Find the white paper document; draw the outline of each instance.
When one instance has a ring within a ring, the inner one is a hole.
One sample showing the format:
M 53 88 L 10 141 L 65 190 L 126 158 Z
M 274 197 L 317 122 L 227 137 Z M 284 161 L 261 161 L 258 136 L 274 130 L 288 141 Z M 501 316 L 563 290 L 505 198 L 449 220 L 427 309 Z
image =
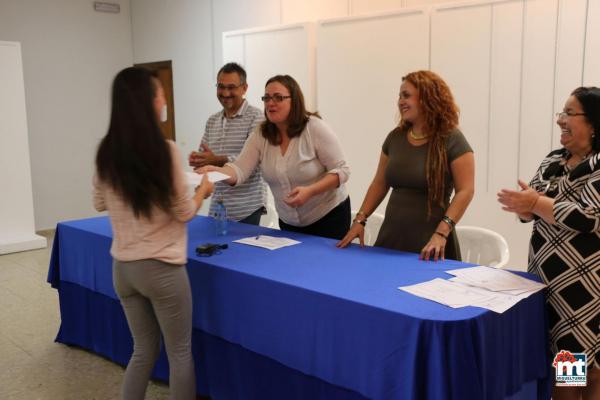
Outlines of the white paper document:
M 477 301 L 470 305 L 489 309 L 498 313 L 502 313 L 504 312 L 516 304 L 521 300 L 527 297 L 540 289 L 535 289 L 532 291 L 522 293 L 515 295 L 504 292 L 496 292 L 481 288 L 467 285 L 463 283 L 454 281 L 455 277 L 449 280 L 452 281 L 456 284 L 465 286 L 471 288 L 473 291 L 481 293 L 485 297 L 478 301 Z
M 546 286 L 541 283 L 525 278 L 511 272 L 494 268 L 482 266 L 473 267 L 446 271 L 447 273 L 456 276 L 452 280 L 456 282 L 460 282 L 469 285 L 479 287 L 493 291 L 511 294 L 519 294 L 542 289 Z
M 194 172 L 187 171 L 185 172 L 188 184 L 194 187 L 200 185 L 204 174 L 198 174 Z M 208 172 L 208 177 L 209 181 L 213 183 L 224 180 L 230 178 L 229 176 L 220 172 L 216 171 Z
M 467 286 L 454 283 L 440 278 L 437 278 L 430 281 L 408 286 L 401 287 L 397 288 L 417 296 L 424 298 L 455 308 L 471 305 L 475 302 L 481 302 L 487 300 L 487 296 L 483 295 L 478 291 L 473 288 Z
M 260 235 L 236 240 L 232 241 L 234 242 L 254 246 L 265 248 L 271 250 L 275 250 L 284 247 L 295 245 L 301 243 L 300 241 L 282 237 L 276 237 L 265 235 Z
M 397 288 L 415 295 L 424 298 L 455 308 L 470 306 L 482 307 L 498 313 L 503 313 L 523 299 L 544 288 L 544 284 L 524 278 L 510 272 L 493 268 L 479 266 L 470 268 L 460 269 L 445 272 L 456 276 L 448 280 L 438 278 L 419 284 Z

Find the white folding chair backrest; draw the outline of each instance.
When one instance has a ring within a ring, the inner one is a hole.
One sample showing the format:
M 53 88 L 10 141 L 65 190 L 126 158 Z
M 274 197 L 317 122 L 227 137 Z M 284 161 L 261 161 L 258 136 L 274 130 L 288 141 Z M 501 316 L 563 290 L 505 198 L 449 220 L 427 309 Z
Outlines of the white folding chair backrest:
M 380 229 L 383 222 L 383 215 L 378 213 L 373 213 L 369 217 L 365 227 L 364 240 L 366 245 L 372 246 L 375 242 L 377 238 Z M 356 211 L 352 211 L 352 220 L 354 220 L 356 216 Z M 355 239 L 352 243 L 359 243 L 359 239 Z
M 279 229 L 278 218 L 278 214 L 273 204 L 267 203 L 265 207 L 267 211 L 267 214 L 262 215 L 260 221 L 260 225 L 266 227 L 274 229 Z
M 489 266 L 497 268 L 505 268 L 509 259 L 509 251 L 507 241 L 499 234 L 491 230 L 484 228 L 472 226 L 465 226 L 457 225 L 456 231 L 459 241 L 462 258 L 463 261 L 466 262 Z

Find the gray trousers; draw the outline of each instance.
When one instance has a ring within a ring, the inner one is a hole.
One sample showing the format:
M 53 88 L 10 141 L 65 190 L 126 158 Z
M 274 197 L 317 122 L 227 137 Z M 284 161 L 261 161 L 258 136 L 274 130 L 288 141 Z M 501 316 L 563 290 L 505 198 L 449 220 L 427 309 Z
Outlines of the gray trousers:
M 169 363 L 169 375 L 170 399 L 181 400 L 195 399 L 195 375 L 191 347 L 192 319 L 192 304 L 190 284 L 185 266 L 179 266 L 152 259 L 127 262 L 113 261 L 113 284 L 122 304 L 134 342 L 134 350 L 125 372 L 122 393 L 123 400 L 143 400 L 151 373 L 160 352 L 160 341 L 162 332 Z

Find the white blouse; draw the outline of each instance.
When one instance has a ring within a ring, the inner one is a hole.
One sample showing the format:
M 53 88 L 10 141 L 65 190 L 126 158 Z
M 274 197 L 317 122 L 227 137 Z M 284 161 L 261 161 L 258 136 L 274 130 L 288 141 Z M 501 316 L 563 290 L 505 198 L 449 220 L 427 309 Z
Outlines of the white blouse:
M 244 182 L 259 163 L 264 180 L 269 184 L 275 201 L 275 206 L 281 220 L 290 225 L 303 227 L 318 221 L 347 198 L 348 194 L 344 184 L 349 178 L 350 170 L 345 160 L 340 141 L 330 127 L 319 118 L 311 117 L 301 135 L 290 139 L 286 152 L 283 156 L 279 145 L 272 145 L 262 136 L 259 126 L 250 134 L 242 151 L 236 161 L 225 164 L 234 169 L 237 179 L 236 186 Z M 312 185 L 328 173 L 333 173 L 339 176 L 340 185 L 336 188 L 311 197 L 304 205 L 294 208 L 287 205 L 283 200 L 295 187 Z

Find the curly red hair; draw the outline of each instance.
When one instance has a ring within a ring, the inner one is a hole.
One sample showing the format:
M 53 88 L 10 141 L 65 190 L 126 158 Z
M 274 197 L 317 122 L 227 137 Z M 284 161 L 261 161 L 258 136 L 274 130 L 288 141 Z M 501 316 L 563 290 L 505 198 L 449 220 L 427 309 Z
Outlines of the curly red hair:
M 430 216 L 433 205 L 444 207 L 445 177 L 448 171 L 448 165 L 445 147 L 446 139 L 451 132 L 458 127 L 459 115 L 459 109 L 455 102 L 450 89 L 443 79 L 435 73 L 430 71 L 418 71 L 410 73 L 402 78 L 402 81 L 411 83 L 418 90 L 420 111 L 423 116 L 424 124 L 424 133 L 429 136 L 428 151 L 426 166 L 426 173 L 428 188 L 428 216 Z M 401 132 L 407 133 L 412 125 L 409 121 L 401 120 L 400 124 Z

